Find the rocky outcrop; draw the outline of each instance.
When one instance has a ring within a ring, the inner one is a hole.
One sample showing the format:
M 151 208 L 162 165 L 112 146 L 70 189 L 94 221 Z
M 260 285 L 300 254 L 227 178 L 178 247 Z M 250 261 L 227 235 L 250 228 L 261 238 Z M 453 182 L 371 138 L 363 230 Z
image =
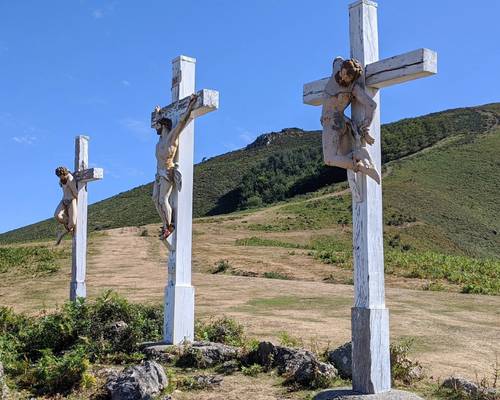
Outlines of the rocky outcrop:
M 147 361 L 142 365 L 138 365 L 126 368 L 122 373 L 110 375 L 106 384 L 106 388 L 109 393 L 111 400 L 149 400 L 155 395 L 159 394 L 168 384 L 168 380 L 162 366 L 154 361 Z
M 240 350 L 239 348 L 219 343 L 204 341 L 194 342 L 181 350 L 181 353 L 177 361 L 177 365 L 182 367 L 207 368 L 238 358 L 240 354 Z
M 445 379 L 442 384 L 442 387 L 449 389 L 451 389 L 456 392 L 467 395 L 475 399 L 492 400 L 500 398 L 500 393 L 494 388 L 490 388 L 479 385 L 473 382 L 461 377 L 456 377 L 452 376 Z
M 277 346 L 269 342 L 261 342 L 256 350 L 249 355 L 247 362 L 253 362 L 263 366 L 265 369 L 277 368 L 279 374 L 285 375 L 288 383 L 295 384 L 305 387 L 318 388 L 328 386 L 329 382 L 337 376 L 337 371 L 332 365 L 318 361 L 316 357 L 311 352 L 301 349 L 297 349 L 281 346 Z
M 344 379 L 352 379 L 352 343 L 348 342 L 334 350 L 327 352 L 327 360 L 337 369 L 340 376 Z

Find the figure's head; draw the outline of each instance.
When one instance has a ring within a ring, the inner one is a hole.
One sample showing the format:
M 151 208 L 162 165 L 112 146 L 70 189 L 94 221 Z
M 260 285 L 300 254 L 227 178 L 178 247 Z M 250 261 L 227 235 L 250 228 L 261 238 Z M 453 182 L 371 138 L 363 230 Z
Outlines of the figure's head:
M 56 176 L 60 178 L 61 182 L 66 182 L 69 174 L 69 170 L 65 167 L 63 166 L 59 166 L 61 167 L 57 167 L 55 171 Z
M 362 75 L 363 71 L 363 68 L 359 62 L 355 59 L 348 59 L 343 61 L 338 71 L 335 75 L 335 79 L 339 85 L 344 87 L 348 86 Z
M 158 135 L 161 135 L 164 127 L 165 128 L 166 128 L 168 133 L 172 128 L 172 120 L 168 118 L 164 117 L 161 117 L 157 122 L 157 126 L 156 130 Z

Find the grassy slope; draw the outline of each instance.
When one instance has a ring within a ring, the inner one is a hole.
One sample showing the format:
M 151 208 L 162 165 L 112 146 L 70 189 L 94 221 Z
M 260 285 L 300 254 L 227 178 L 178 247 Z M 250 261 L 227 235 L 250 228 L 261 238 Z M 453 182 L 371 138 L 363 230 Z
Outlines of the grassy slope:
M 500 114 L 500 104 L 451 110 L 422 117 L 407 119 L 383 126 L 383 152 L 385 161 L 394 160 L 417 152 L 441 141 L 449 143 L 414 157 L 391 164 L 392 176 L 384 184 L 386 213 L 399 212 L 413 215 L 430 224 L 417 236 L 428 235 L 441 241 L 443 246 L 452 249 L 464 248 L 467 253 L 478 255 L 498 255 L 498 238 L 493 232 L 499 228 L 492 226 L 499 211 L 491 199 L 498 197 L 498 184 L 491 172 L 497 167 L 494 149 L 499 149 L 498 134 L 489 136 L 485 142 L 478 137 L 498 121 Z M 268 157 L 281 151 L 321 145 L 319 132 L 303 132 L 299 130 L 291 130 L 279 135 L 273 135 L 271 144 L 243 149 L 215 157 L 197 165 L 195 171 L 194 209 L 196 216 L 222 213 L 228 210 L 234 200 L 231 196 L 234 189 L 248 170 Z M 158 218 L 150 200 L 151 185 L 146 184 L 90 206 L 89 231 L 157 222 Z M 51 237 L 55 229 L 53 221 L 47 220 L 0 235 L 0 243 L 23 241 Z M 415 226 L 414 231 L 422 230 L 422 226 Z

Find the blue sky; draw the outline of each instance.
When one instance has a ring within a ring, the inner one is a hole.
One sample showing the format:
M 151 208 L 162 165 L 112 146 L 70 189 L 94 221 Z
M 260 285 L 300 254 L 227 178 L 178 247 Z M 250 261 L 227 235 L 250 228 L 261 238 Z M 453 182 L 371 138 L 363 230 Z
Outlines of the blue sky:
M 197 57 L 197 87 L 220 90 L 220 109 L 197 120 L 195 131 L 195 161 L 245 146 L 260 134 L 288 127 L 319 129 L 320 109 L 302 104 L 302 84 L 328 75 L 332 59 L 337 55 L 348 56 L 348 0 L 304 0 L 120 1 L 65 0 L 27 1 L 0 0 L 0 169 L 3 173 L 0 189 L 0 233 L 52 216 L 61 195 L 53 169 L 59 165 L 73 166 L 75 134 L 90 135 L 90 164 L 105 168 L 105 180 L 89 184 L 89 201 L 95 202 L 152 180 L 155 172 L 154 149 L 157 134 L 149 127 L 150 113 L 155 104 L 170 104 L 171 60 L 179 54 Z M 500 100 L 498 74 L 500 63 L 498 16 L 500 12 L 500 1 L 433 0 L 406 1 L 398 0 L 379 0 L 379 43 L 381 59 L 423 47 L 438 51 L 438 75 L 382 90 L 381 116 L 386 122 L 456 107 L 476 105 Z

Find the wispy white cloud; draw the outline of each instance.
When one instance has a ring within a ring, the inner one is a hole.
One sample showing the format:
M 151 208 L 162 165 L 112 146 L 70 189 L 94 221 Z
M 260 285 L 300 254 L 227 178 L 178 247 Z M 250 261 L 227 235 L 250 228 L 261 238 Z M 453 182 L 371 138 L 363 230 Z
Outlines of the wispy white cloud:
M 130 81 L 127 80 L 123 80 L 121 81 L 122 85 L 127 87 L 131 85 Z
M 104 13 L 102 9 L 96 9 L 92 10 L 92 15 L 94 19 L 100 19 L 104 17 Z
M 246 129 L 240 126 L 236 126 L 235 128 L 238 133 L 238 136 L 240 140 L 246 144 L 247 144 L 253 141 L 254 139 L 254 135 Z
M 133 134 L 134 136 L 142 141 L 149 141 L 153 136 L 154 131 L 150 127 L 144 120 L 139 120 L 131 118 L 126 118 L 119 120 L 120 125 L 127 130 Z
M 37 137 L 29 135 L 26 135 L 22 136 L 15 136 L 11 139 L 20 144 L 31 145 L 33 145 L 37 139 Z

